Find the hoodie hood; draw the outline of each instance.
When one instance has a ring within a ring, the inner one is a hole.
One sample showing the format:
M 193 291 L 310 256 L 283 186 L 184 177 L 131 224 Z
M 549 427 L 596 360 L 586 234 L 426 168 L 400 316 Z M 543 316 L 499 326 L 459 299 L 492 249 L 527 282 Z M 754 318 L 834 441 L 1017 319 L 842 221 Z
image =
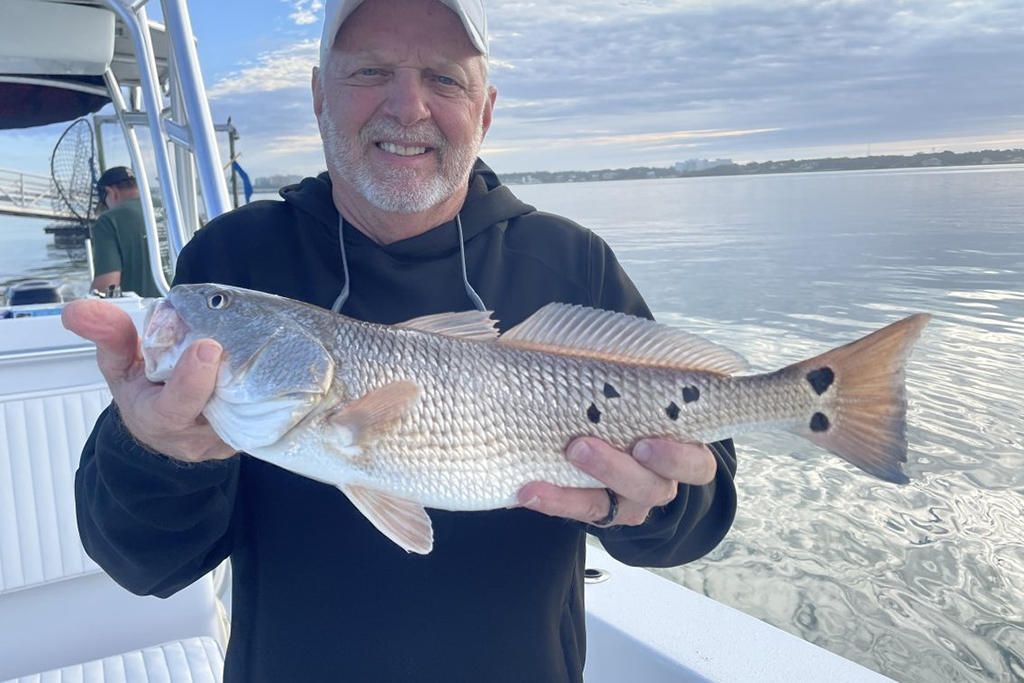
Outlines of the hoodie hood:
M 478 159 L 471 172 L 467 197 L 460 213 L 464 237 L 467 244 L 491 226 L 503 227 L 508 220 L 536 211 L 534 207 L 519 200 L 484 162 Z M 420 257 L 433 254 L 440 255 L 458 248 L 456 222 L 452 220 L 410 238 L 386 245 L 378 245 L 346 221 L 345 237 L 346 245 L 356 248 L 371 246 L 385 251 L 396 257 Z M 280 192 L 283 199 L 295 209 L 310 216 L 318 226 L 337 234 L 338 211 L 333 202 L 331 178 L 326 171 L 313 178 L 305 178 L 299 184 L 283 187 Z

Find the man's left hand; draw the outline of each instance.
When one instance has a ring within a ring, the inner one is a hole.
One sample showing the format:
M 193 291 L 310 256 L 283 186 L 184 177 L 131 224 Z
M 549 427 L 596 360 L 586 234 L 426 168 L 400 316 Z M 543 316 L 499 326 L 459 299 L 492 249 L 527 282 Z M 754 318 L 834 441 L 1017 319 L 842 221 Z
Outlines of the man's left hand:
M 618 509 L 613 519 L 602 526 L 637 526 L 645 522 L 653 509 L 668 504 L 676 497 L 679 484 L 706 485 L 715 478 L 717 462 L 708 447 L 702 444 L 684 443 L 659 439 L 644 439 L 635 445 L 632 454 L 619 451 L 604 441 L 589 436 L 572 440 L 567 449 L 567 456 L 577 467 L 605 484 L 617 497 Z M 563 488 L 544 482 L 531 482 L 518 491 L 520 505 L 544 514 L 572 519 L 592 524 L 607 519 L 612 507 L 612 496 L 604 489 Z

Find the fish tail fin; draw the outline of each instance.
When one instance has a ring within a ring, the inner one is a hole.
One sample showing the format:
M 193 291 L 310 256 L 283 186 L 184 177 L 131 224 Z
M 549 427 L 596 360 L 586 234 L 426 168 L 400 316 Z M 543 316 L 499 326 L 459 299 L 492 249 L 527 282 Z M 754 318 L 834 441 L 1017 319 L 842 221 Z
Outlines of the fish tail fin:
M 928 314 L 918 314 L 894 323 L 863 338 L 788 368 L 799 373 L 820 397 L 819 410 L 811 415 L 797 433 L 876 477 L 895 483 L 904 484 L 910 481 L 900 466 L 907 461 L 905 366 L 912 347 L 930 318 Z

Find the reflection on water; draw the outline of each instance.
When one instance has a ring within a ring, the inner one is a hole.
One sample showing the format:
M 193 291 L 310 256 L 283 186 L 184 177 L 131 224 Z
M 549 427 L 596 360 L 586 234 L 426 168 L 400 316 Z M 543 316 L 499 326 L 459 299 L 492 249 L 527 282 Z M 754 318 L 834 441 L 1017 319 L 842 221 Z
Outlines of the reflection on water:
M 933 314 L 908 367 L 910 484 L 901 488 L 872 479 L 812 445 L 785 435 L 749 435 L 738 441 L 740 510 L 731 534 L 706 559 L 662 573 L 686 585 L 905 683 L 1024 681 L 1024 368 L 1024 166 L 980 169 L 814 174 L 515 187 L 525 202 L 572 217 L 609 241 L 660 320 L 699 333 L 745 354 L 757 370 L 770 370 L 845 343 L 913 312 Z M 40 227 L 36 238 L 0 229 L 0 284 L 20 273 L 59 275 L 85 289 L 84 266 L 69 266 L 65 256 L 47 252 Z
M 0 303 L 3 303 L 3 295 L 9 285 L 19 280 L 30 279 L 51 279 L 62 285 L 66 298 L 83 295 L 88 291 L 89 281 L 85 248 L 59 248 L 53 245 L 53 238 L 44 233 L 44 229 L 52 221 L 32 218 L 0 216 Z
M 785 435 L 745 435 L 738 441 L 740 508 L 735 526 L 720 547 L 701 561 L 659 573 L 905 683 L 1024 680 L 1024 330 L 1024 167 L 979 170 L 816 174 L 516 188 L 525 200 L 591 227 L 612 245 L 660 320 L 704 335 L 745 354 L 757 370 L 771 370 L 846 342 L 913 312 L 933 314 L 908 367 L 909 485 L 898 487 L 873 480 L 812 445 Z

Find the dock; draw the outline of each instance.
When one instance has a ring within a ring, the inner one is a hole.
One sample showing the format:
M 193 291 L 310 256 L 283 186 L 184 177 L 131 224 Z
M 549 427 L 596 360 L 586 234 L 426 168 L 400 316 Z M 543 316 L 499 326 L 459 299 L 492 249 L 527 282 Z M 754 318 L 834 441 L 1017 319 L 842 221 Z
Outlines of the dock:
M 45 233 L 53 236 L 53 243 L 56 248 L 77 249 L 84 248 L 86 239 L 90 237 L 90 230 L 89 226 L 78 222 L 60 222 L 47 225 L 44 229 Z
M 47 176 L 0 168 L 0 214 L 27 217 L 59 219 L 74 219 L 68 209 L 57 209 L 61 205 L 56 187 L 51 178 Z

